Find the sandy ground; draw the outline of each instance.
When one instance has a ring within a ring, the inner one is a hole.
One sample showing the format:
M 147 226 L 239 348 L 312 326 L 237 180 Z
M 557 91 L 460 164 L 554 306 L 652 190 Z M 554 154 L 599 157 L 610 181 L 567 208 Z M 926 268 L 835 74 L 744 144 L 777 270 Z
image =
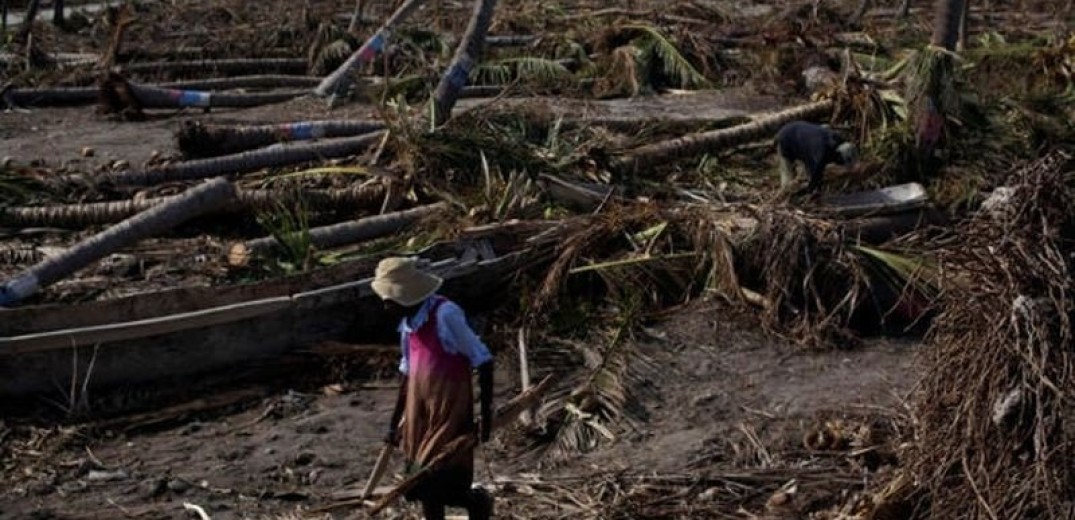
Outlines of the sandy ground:
M 8 474 L 0 498 L 0 518 L 192 518 L 182 503 L 199 504 L 215 519 L 252 518 L 282 518 L 332 501 L 332 497 L 362 485 L 375 459 L 394 397 L 394 387 L 390 379 L 343 382 L 355 390 L 339 395 L 311 392 L 284 391 L 249 403 L 245 410 L 231 415 L 186 419 L 163 430 L 72 439 L 62 448 L 34 459 L 38 463 Z M 803 450 L 802 435 L 821 418 L 867 415 L 894 408 L 912 383 L 912 343 L 873 340 L 860 350 L 810 354 L 758 333 L 714 304 L 697 302 L 674 313 L 639 338 L 638 348 L 657 362 L 645 386 L 652 390 L 644 401 L 649 419 L 594 451 L 542 467 L 542 478 L 617 471 L 687 475 L 744 466 L 763 467 L 764 463 L 746 460 L 735 446 L 743 441 L 743 432 L 753 432 L 773 461 L 793 458 Z M 514 478 L 540 470 L 532 459 L 519 456 L 517 440 L 504 433 L 479 453 L 477 479 L 486 482 Z M 556 509 L 529 497 L 500 492 L 499 517 L 551 517 Z M 513 352 L 501 352 L 498 373 L 500 403 L 514 393 L 515 369 Z M 416 508 L 402 504 L 386 517 L 416 517 Z M 362 512 L 340 510 L 334 518 L 363 518 Z

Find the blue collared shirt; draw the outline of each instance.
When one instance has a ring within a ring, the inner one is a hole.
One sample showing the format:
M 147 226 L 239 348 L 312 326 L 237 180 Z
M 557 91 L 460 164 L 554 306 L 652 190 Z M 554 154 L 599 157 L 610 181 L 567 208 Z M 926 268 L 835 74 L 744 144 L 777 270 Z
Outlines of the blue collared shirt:
M 448 353 L 465 355 L 473 368 L 492 360 L 492 354 L 468 324 L 463 309 L 453 302 L 445 300 L 437 309 L 437 332 L 443 349 Z M 424 301 L 414 316 L 409 319 L 403 318 L 399 324 L 401 355 L 399 370 L 404 375 L 408 374 L 408 335 L 425 324 L 435 298 L 431 296 Z

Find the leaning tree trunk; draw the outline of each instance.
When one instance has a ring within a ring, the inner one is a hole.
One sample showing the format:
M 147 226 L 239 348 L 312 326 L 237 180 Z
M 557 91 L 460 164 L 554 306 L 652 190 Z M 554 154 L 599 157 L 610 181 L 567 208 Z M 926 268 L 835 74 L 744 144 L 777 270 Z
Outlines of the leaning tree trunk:
M 360 25 L 363 23 L 365 0 L 356 0 L 355 7 L 346 32 L 353 34 L 357 33 Z
M 447 209 L 449 204 L 441 202 L 397 212 L 363 218 L 358 220 L 308 229 L 310 244 L 320 249 L 324 249 L 362 242 L 396 233 L 415 222 Z M 233 246 L 230 256 L 237 257 L 264 253 L 279 243 L 275 235 L 248 241 Z
M 278 142 L 299 141 L 325 138 L 355 136 L 385 129 L 385 124 L 375 121 L 349 120 L 325 120 L 250 126 L 220 125 L 205 124 L 199 121 L 185 121 L 177 132 L 177 141 L 179 149 L 186 157 L 210 157 L 241 152 L 267 146 Z
M 193 217 L 225 206 L 234 200 L 236 194 L 234 186 L 224 178 L 217 178 L 190 189 L 182 195 L 166 203 L 151 208 L 76 244 L 59 255 L 46 259 L 6 282 L 0 289 L 0 306 L 14 304 L 37 292 L 40 288 L 53 283 L 83 268 L 93 262 L 141 239 L 170 229 Z
M 38 206 L 12 206 L 0 208 L 0 224 L 11 227 L 53 227 L 79 229 L 94 225 L 115 223 L 156 206 L 173 201 L 183 195 L 162 197 L 130 199 L 118 201 L 77 204 Z M 385 197 L 386 187 L 383 183 L 364 187 L 322 190 L 318 189 L 304 190 L 300 194 L 306 202 L 320 210 L 345 209 L 374 209 L 379 207 Z M 225 208 L 220 211 L 237 211 L 249 209 L 272 209 L 278 201 L 287 199 L 296 195 L 293 191 L 277 190 L 239 190 L 237 196 L 236 204 Z
M 433 96 L 433 126 L 439 126 L 449 119 L 452 110 L 465 87 L 471 71 L 480 60 L 484 49 L 486 35 L 490 26 L 496 5 L 496 0 L 476 0 L 474 12 L 450 65 L 442 76 Z
M 119 185 L 154 185 L 159 183 L 201 179 L 219 175 L 245 173 L 271 167 L 278 167 L 313 161 L 344 157 L 360 153 L 383 137 L 383 131 L 360 136 L 327 140 L 313 143 L 284 143 L 271 146 L 267 148 L 214 158 L 187 161 L 150 169 L 136 170 L 129 170 L 93 179 L 98 182 Z M 71 176 L 62 180 L 74 182 L 81 182 L 85 180 L 82 176 Z
M 783 125 L 793 120 L 818 118 L 830 114 L 835 104 L 830 100 L 821 100 L 759 117 L 748 123 L 728 128 L 693 134 L 640 147 L 630 151 L 613 162 L 611 166 L 612 171 L 622 174 L 670 161 L 700 154 L 719 151 L 760 139 L 773 134 Z
M 372 61 L 387 45 L 387 41 L 395 27 L 420 7 L 427 0 L 408 0 L 397 9 L 372 37 L 371 37 L 339 67 L 325 78 L 314 91 L 317 96 L 322 97 L 335 96 L 344 92 L 350 85 L 354 70 Z

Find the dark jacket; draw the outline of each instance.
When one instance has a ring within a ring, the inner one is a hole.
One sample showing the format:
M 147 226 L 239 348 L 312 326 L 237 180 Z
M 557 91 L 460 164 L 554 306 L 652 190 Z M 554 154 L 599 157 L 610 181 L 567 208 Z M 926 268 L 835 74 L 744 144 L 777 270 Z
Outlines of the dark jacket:
M 837 148 L 846 141 L 839 134 L 828 128 L 812 123 L 801 121 L 795 121 L 787 124 L 778 131 L 775 140 L 779 154 L 789 162 L 802 161 L 809 177 L 810 188 L 815 189 L 820 187 L 825 166 L 829 164 L 844 164 L 843 159 Z

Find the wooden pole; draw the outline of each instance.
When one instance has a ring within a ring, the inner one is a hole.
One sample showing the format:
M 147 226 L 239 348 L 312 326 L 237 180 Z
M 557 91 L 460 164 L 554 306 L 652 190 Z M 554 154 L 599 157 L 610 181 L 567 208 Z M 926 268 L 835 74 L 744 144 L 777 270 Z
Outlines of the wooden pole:
M 434 457 L 424 468 L 398 484 L 378 501 L 369 512 L 370 517 L 375 515 L 412 488 L 462 451 L 473 448 L 478 443 L 476 435 L 464 435 L 450 441 L 439 454 Z M 492 427 L 494 431 L 511 423 L 526 409 L 536 404 L 540 398 L 553 384 L 553 378 L 550 374 L 534 387 L 522 392 L 497 411 Z M 318 514 L 338 509 L 364 505 L 364 499 L 359 498 L 338 501 L 321 507 L 312 509 L 311 513 Z
M 478 441 L 476 435 L 467 435 L 456 438 L 452 441 L 421 470 L 404 480 L 378 501 L 369 512 L 371 516 L 375 515 L 433 473 L 455 458 L 458 454 L 476 446 Z M 536 386 L 523 392 L 498 411 L 492 426 L 494 430 L 501 428 L 513 421 L 518 415 L 538 401 L 540 397 L 553 383 L 552 375 L 546 377 Z

